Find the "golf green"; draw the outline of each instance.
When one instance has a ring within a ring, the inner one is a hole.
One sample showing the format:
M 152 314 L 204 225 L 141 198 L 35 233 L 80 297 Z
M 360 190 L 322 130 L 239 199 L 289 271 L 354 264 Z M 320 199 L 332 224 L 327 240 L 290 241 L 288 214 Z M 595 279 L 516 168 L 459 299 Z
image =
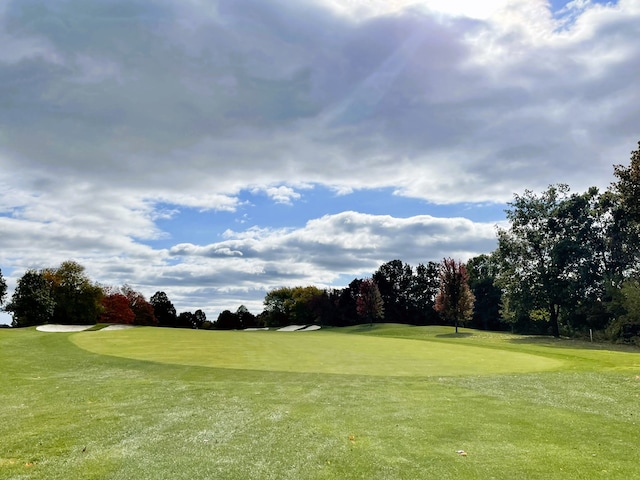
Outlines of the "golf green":
M 137 328 L 119 331 L 91 331 L 72 335 L 71 340 L 78 346 L 93 353 L 162 363 L 234 369 L 289 372 L 389 376 L 438 376 L 519 373 L 553 370 L 563 367 L 565 360 L 518 351 L 470 345 L 466 342 L 457 343 L 357 335 L 346 335 L 329 331 L 303 332 L 290 332 L 202 331 L 152 328 Z

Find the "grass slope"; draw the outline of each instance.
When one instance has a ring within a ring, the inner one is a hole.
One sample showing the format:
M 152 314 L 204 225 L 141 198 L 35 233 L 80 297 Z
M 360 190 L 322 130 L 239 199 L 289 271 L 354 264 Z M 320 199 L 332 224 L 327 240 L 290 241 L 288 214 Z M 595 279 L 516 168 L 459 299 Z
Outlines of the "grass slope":
M 637 353 L 593 348 L 587 344 L 468 331 L 454 337 L 450 329 L 388 325 L 303 333 L 253 332 L 207 332 L 145 328 L 117 332 L 44 333 L 29 329 L 0 331 L 0 479 L 295 479 L 554 479 L 628 479 L 638 475 L 640 357 Z M 465 458 L 454 453 L 461 448 L 469 453 Z

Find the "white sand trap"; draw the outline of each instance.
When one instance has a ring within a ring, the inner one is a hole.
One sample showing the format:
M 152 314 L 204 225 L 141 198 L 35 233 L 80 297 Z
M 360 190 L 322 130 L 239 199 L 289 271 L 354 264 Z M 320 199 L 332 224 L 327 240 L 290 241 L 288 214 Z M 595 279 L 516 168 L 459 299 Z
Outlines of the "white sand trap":
M 124 324 L 114 324 L 106 327 L 100 330 L 100 331 L 109 330 L 120 330 L 133 328 L 135 327 L 134 325 Z
M 307 325 L 288 325 L 290 326 L 283 327 L 277 330 L 277 331 L 282 332 L 291 332 L 300 330 L 307 327 L 305 326 Z
M 320 329 L 321 327 L 317 325 L 291 325 L 289 326 L 280 328 L 276 331 L 291 332 L 298 331 L 296 332 L 305 331 L 312 331 Z
M 86 330 L 94 326 L 92 325 L 71 325 L 49 324 L 44 325 L 36 326 L 36 330 L 44 332 L 78 332 Z
M 254 327 L 252 328 L 247 328 L 243 330 L 246 331 L 267 331 L 270 329 L 267 327 L 260 328 Z

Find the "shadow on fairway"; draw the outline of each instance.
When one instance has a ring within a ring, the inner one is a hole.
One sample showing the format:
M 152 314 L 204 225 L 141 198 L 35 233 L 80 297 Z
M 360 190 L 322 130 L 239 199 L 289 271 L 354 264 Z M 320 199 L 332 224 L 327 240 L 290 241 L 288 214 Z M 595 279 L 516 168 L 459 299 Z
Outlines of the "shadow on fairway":
M 474 336 L 474 334 L 472 333 L 450 333 L 446 334 L 438 334 L 434 337 L 439 338 L 466 338 Z

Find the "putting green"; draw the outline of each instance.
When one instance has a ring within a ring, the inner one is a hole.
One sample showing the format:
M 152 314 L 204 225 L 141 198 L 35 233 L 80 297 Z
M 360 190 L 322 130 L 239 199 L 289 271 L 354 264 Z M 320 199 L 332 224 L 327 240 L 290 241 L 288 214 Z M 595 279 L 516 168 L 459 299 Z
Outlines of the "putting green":
M 386 376 L 436 376 L 520 373 L 557 369 L 565 365 L 562 360 L 526 353 L 470 345 L 326 332 L 270 332 L 204 331 L 158 328 L 138 328 L 122 331 L 97 331 L 72 334 L 69 338 L 80 348 L 99 354 L 163 363 L 231 369 Z

